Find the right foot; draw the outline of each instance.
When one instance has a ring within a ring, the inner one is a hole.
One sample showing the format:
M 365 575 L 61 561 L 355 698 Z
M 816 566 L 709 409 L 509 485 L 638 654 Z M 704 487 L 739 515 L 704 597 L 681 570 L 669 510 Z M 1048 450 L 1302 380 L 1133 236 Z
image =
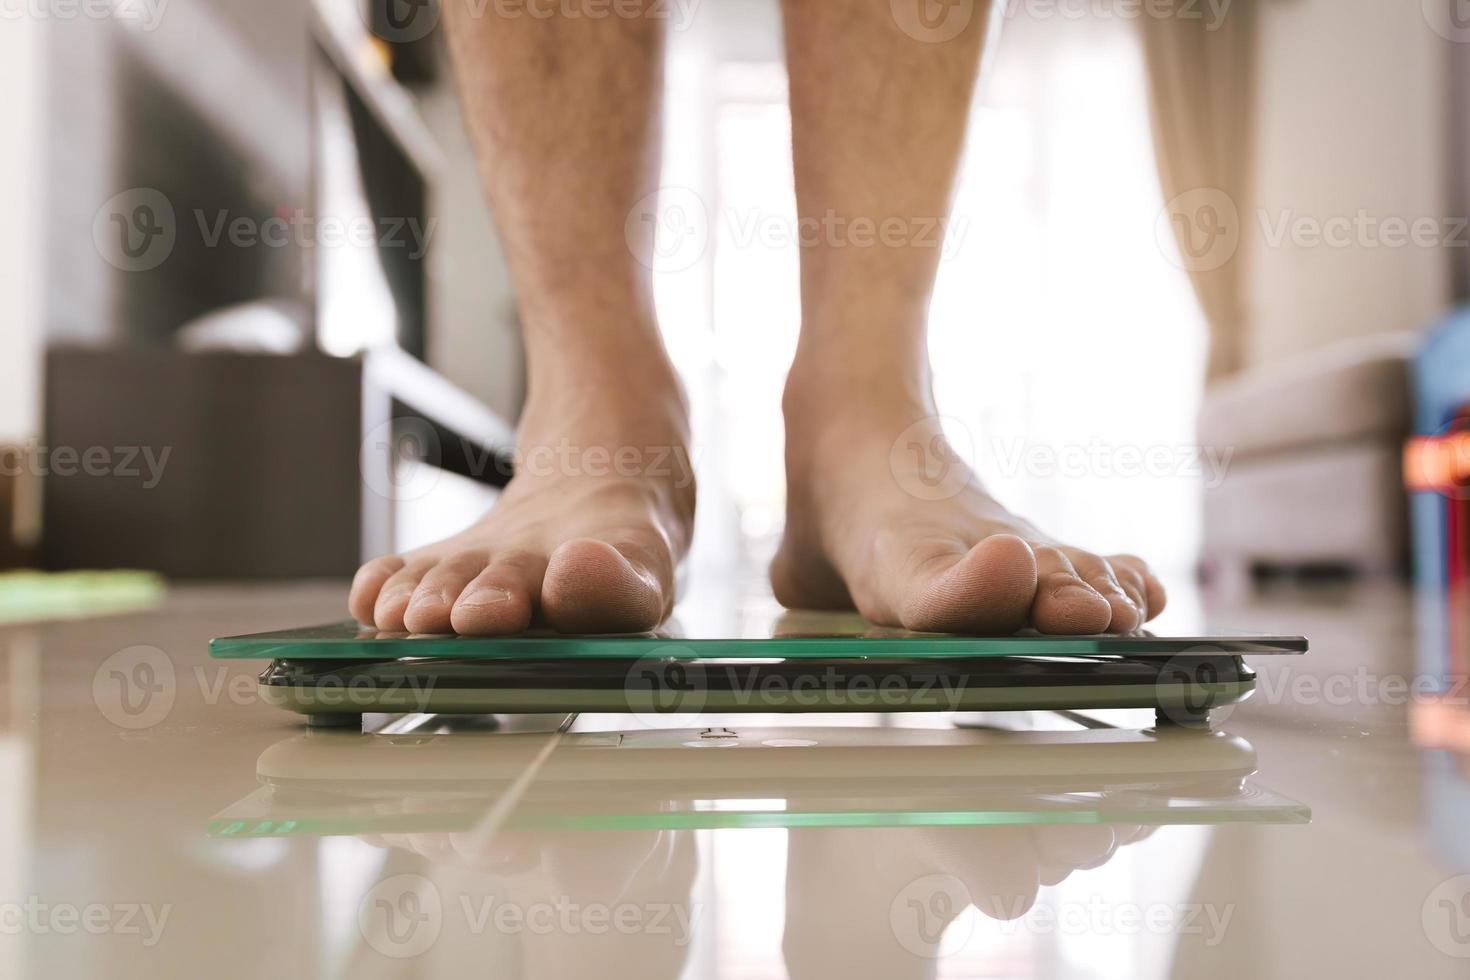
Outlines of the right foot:
M 1144 562 L 1132 555 L 1101 556 L 1054 541 L 992 499 L 946 442 L 922 382 L 869 380 L 860 384 L 830 371 L 795 365 L 790 373 L 785 401 L 788 499 L 786 529 L 770 571 L 775 598 L 789 608 L 854 608 L 873 623 L 923 632 L 1008 633 L 1026 626 L 1051 634 L 1129 633 L 1164 608 L 1164 589 Z M 947 461 L 938 476 L 954 480 L 941 486 L 930 481 L 934 460 Z
M 566 633 L 638 632 L 654 628 L 670 614 L 674 598 L 674 569 L 688 548 L 694 513 L 694 484 L 687 444 L 687 407 L 671 372 L 660 365 L 645 373 L 620 363 L 618 379 L 561 377 L 554 404 L 531 405 L 525 412 L 518 441 L 517 472 L 492 509 L 474 525 L 448 539 L 404 554 L 379 557 L 362 565 L 352 583 L 349 605 L 355 619 L 385 631 L 498 635 L 520 632 L 535 622 Z M 598 392 L 599 401 L 589 402 L 588 392 Z

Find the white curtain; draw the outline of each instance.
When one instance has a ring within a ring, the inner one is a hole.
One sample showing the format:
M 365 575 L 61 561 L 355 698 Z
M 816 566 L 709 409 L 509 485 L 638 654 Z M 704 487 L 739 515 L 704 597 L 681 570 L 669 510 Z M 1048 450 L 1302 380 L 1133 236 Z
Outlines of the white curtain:
M 1210 331 L 1206 381 L 1226 376 L 1243 366 L 1247 313 L 1245 295 L 1242 223 L 1248 219 L 1252 152 L 1257 0 L 1235 0 L 1217 16 L 1196 0 L 1169 0 L 1139 21 L 1147 71 L 1155 151 L 1169 222 Z

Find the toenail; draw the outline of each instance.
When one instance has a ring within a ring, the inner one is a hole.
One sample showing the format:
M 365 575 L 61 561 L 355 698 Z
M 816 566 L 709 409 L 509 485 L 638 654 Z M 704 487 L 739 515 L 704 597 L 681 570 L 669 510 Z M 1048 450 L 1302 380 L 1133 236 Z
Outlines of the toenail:
M 1060 587 L 1052 592 L 1052 598 L 1063 599 L 1100 598 L 1100 594 L 1090 587 L 1082 584 L 1068 584 Z
M 462 605 L 485 605 L 510 600 L 510 593 L 504 589 L 492 587 L 480 587 L 464 596 L 458 601 Z

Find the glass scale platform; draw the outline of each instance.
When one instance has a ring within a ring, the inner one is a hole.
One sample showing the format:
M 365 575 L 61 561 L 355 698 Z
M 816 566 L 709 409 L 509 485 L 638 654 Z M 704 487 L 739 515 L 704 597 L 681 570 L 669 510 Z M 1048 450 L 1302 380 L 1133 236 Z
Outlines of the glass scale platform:
M 851 613 L 786 612 L 778 616 L 748 618 L 740 628 L 684 628 L 677 620 L 655 633 L 579 636 L 534 631 L 504 638 L 385 633 L 349 622 L 215 639 L 209 646 L 214 658 L 271 660 L 260 676 L 260 693 L 270 703 L 304 714 L 313 726 L 359 725 L 364 712 L 462 713 L 609 712 L 649 715 L 668 722 L 690 721 L 707 712 L 938 711 L 1155 708 L 1161 722 L 1207 728 L 1210 709 L 1249 698 L 1256 679 L 1243 655 L 1297 655 L 1307 650 L 1305 637 L 1286 635 L 1157 636 L 1144 632 L 1124 635 L 1054 636 L 1025 632 L 1004 637 L 921 634 L 873 626 Z

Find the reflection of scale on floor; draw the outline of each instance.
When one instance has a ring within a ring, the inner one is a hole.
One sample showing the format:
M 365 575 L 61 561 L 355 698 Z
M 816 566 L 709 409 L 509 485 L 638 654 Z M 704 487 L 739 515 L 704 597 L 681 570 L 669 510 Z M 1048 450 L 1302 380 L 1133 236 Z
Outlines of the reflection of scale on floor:
M 727 728 L 609 732 L 446 731 L 432 720 L 414 731 L 388 735 L 309 731 L 270 746 L 257 761 L 258 789 L 211 820 L 210 834 L 223 837 L 469 832 L 493 818 L 498 830 L 552 831 L 747 828 L 1105 824 L 1145 827 L 1239 822 L 1306 823 L 1310 809 L 1254 783 L 1257 756 L 1248 742 L 1231 734 L 1154 730 L 1023 731 L 848 727 Z
M 1253 692 L 1256 678 L 1241 656 L 1299 654 L 1308 646 L 1302 637 L 1253 635 L 1166 638 L 1147 635 L 969 637 L 878 629 L 848 614 L 795 613 L 783 616 L 765 636 L 737 637 L 684 634 L 676 626 L 648 635 L 582 636 L 536 633 L 494 638 L 385 634 L 350 623 L 218 639 L 209 646 L 214 657 L 271 660 L 258 684 L 264 700 L 306 715 L 313 726 L 357 726 L 367 712 L 493 713 L 580 712 L 630 713 L 658 718 L 665 727 L 680 727 L 707 713 L 1062 710 L 1067 709 L 1154 708 L 1161 723 L 1206 729 L 1211 709 L 1243 700 Z

